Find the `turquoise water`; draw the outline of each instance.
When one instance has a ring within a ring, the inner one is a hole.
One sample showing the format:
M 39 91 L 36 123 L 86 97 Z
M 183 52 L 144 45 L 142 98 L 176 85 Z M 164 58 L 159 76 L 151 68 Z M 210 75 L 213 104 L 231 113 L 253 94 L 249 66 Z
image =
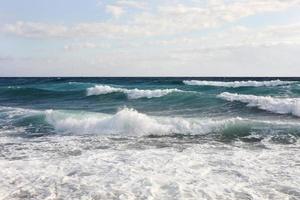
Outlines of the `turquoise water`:
M 0 78 L 0 194 L 7 199 L 41 199 L 53 197 L 67 199 L 81 198 L 94 199 L 226 199 L 267 199 L 300 198 L 299 146 L 300 126 L 300 79 L 294 78 L 132 78 Z

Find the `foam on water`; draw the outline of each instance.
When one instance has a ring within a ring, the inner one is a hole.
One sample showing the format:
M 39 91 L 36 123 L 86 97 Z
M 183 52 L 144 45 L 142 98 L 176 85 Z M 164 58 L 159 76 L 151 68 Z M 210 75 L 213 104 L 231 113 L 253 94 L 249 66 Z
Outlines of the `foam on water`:
M 124 108 L 114 115 L 110 115 L 93 113 L 74 113 L 50 110 L 46 111 L 46 120 L 51 124 L 59 131 L 83 134 L 91 133 L 98 134 L 114 134 L 137 135 L 144 135 L 157 134 L 161 135 L 174 133 L 187 134 L 203 134 L 226 125 L 235 123 L 243 120 L 240 118 L 235 118 L 220 120 L 191 118 L 167 117 L 160 117 L 150 116 L 139 112 L 133 109 Z
M 181 90 L 175 89 L 163 89 L 147 90 L 133 89 L 129 89 L 113 87 L 106 85 L 97 85 L 93 87 L 87 89 L 87 96 L 98 95 L 113 93 L 118 92 L 125 93 L 129 99 L 149 98 L 161 97 L 169 94 L 175 92 L 182 92 Z
M 299 123 L 294 119 L 294 124 L 290 121 L 272 121 L 252 120 L 240 118 L 215 119 L 207 118 L 186 118 L 166 116 L 151 116 L 126 107 L 113 114 L 109 114 L 81 111 L 51 110 L 44 111 L 7 107 L 0 107 L 1 120 L 12 120 L 34 115 L 41 116 L 56 129 L 56 135 L 33 138 L 14 137 L 0 129 L 0 196 L 4 199 L 221 199 L 300 199 L 300 172 L 298 168 L 300 160 L 300 145 L 298 140 L 292 143 L 282 144 L 275 144 L 266 140 L 259 143 L 244 143 L 236 140 L 233 144 L 223 143 L 215 140 L 207 139 L 203 142 L 196 143 L 197 138 L 186 139 L 179 137 L 160 136 L 156 137 L 145 137 L 143 135 L 180 133 L 187 134 L 204 134 L 229 128 L 229 132 L 242 132 L 248 129 L 234 130 L 245 124 L 264 123 L 271 127 L 278 126 L 287 127 L 296 126 L 299 130 Z M 65 135 L 60 132 L 73 133 Z M 119 134 L 115 137 L 109 134 Z M 84 133 L 96 133 L 90 135 Z
M 30 109 L 25 109 L 16 107 L 12 107 L 0 106 L 0 114 L 2 121 L 5 118 L 10 120 L 10 119 L 12 120 L 17 117 L 27 116 L 34 115 L 41 113 L 42 113 L 41 111 Z
M 208 81 L 190 80 L 184 80 L 183 83 L 187 85 L 192 85 L 207 86 L 226 87 L 230 87 L 234 88 L 241 87 L 256 87 L 271 86 L 275 86 L 286 85 L 294 83 L 293 81 L 283 81 L 279 80 L 263 81 L 235 81 L 231 82 L 213 81 Z
M 247 103 L 247 106 L 253 107 L 257 107 L 260 109 L 280 114 L 291 114 L 295 116 L 300 116 L 300 99 L 298 98 L 278 98 L 267 96 L 244 95 L 234 93 L 232 93 L 224 92 L 217 96 L 228 101 L 239 101 L 245 103 Z
M 0 199 L 145 199 L 272 199 L 276 200 L 287 199 L 300 199 L 300 123 L 299 118 L 286 115 L 271 114 L 251 108 L 245 109 L 247 105 L 271 112 L 299 116 L 299 101 L 293 97 L 299 97 L 299 79 L 292 78 L 287 81 L 266 81 L 255 81 L 217 82 L 218 78 L 203 83 L 223 87 L 199 91 L 199 86 L 194 87 L 183 85 L 182 78 L 63 78 L 59 80 L 54 78 L 0 79 Z M 100 95 L 109 93 L 119 93 L 101 98 L 86 97 L 86 95 Z M 235 90 L 248 95 L 225 93 L 218 95 L 220 90 L 228 92 Z M 159 97 L 173 93 L 167 97 L 142 101 L 134 99 Z M 273 86 L 277 84 L 286 86 L 267 88 L 252 88 L 262 86 Z M 243 86 L 252 86 L 247 88 L 231 89 Z M 279 94 L 286 97 L 274 97 Z M 133 99 L 128 101 L 123 96 Z M 298 80 L 296 85 L 292 80 Z
M 297 165 L 300 161 L 300 151 L 299 144 L 293 145 L 280 145 L 257 149 L 217 143 L 191 144 L 181 149 L 171 148 L 143 149 L 123 148 L 121 144 L 117 149 L 102 149 L 100 145 L 114 145 L 108 140 L 102 140 L 98 138 L 91 138 L 87 139 L 76 137 L 55 137 L 30 143 L 18 141 L 4 141 L 11 144 L 4 147 L 5 153 L 12 152 L 6 157 L 11 158 L 9 162 L 0 157 L 0 196 L 5 199 L 238 199 L 298 199 L 300 195 L 300 172 Z
M 215 118 L 195 117 L 184 117 L 156 116 L 148 115 L 137 111 L 131 108 L 124 108 L 113 114 L 108 114 L 82 111 L 52 110 L 40 111 L 28 109 L 5 107 L 0 108 L 0 125 L 9 124 L 17 128 L 24 128 L 29 127 L 32 129 L 36 125 L 39 131 L 43 126 L 49 128 L 49 124 L 54 127 L 56 133 L 63 133 L 79 135 L 93 134 L 98 135 L 113 135 L 134 136 L 157 135 L 168 135 L 172 134 L 193 135 L 204 135 L 208 133 L 216 133 L 221 134 L 227 131 L 231 132 L 234 130 L 233 136 L 239 132 L 245 132 L 245 128 L 250 127 L 264 127 L 272 125 L 276 125 L 277 128 L 289 127 L 298 129 L 300 125 L 299 121 L 283 120 L 279 121 L 275 120 L 251 119 L 238 117 Z M 47 131 L 48 129 L 41 129 Z

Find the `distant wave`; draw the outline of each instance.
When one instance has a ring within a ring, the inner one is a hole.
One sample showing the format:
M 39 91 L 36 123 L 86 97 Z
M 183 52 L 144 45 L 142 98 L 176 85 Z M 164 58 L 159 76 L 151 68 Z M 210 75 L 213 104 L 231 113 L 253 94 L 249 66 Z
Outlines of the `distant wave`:
M 147 90 L 133 89 L 129 89 L 113 87 L 106 85 L 97 85 L 93 87 L 87 89 L 87 96 L 98 95 L 113 93 L 117 92 L 121 92 L 126 94 L 129 99 L 149 98 L 161 97 L 169 94 L 175 92 L 182 92 L 181 90 L 175 89 L 163 89 Z
M 283 81 L 279 80 L 263 81 L 237 81 L 229 82 L 213 81 L 209 81 L 191 80 L 184 80 L 183 83 L 187 85 L 192 85 L 207 86 L 226 87 L 230 87 L 234 88 L 241 87 L 256 87 L 271 86 L 275 86 L 286 85 L 294 83 L 293 81 Z
M 276 98 L 268 96 L 243 95 L 232 93 L 224 92 L 217 96 L 228 101 L 239 101 L 245 103 L 247 103 L 247 106 L 253 107 L 257 107 L 260 109 L 280 114 L 291 114 L 300 117 L 300 99 L 298 98 Z

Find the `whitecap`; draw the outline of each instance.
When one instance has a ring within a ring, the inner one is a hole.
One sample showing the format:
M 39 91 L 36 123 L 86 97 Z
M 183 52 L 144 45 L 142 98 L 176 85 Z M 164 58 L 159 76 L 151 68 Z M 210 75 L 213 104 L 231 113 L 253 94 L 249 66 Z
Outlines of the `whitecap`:
M 293 81 L 283 81 L 279 80 L 263 81 L 250 81 L 252 80 L 246 81 L 235 81 L 231 82 L 213 81 L 209 81 L 191 80 L 184 80 L 183 83 L 187 85 L 192 85 L 207 86 L 226 87 L 230 87 L 234 88 L 241 87 L 261 87 L 266 86 L 268 87 L 273 86 L 288 85 L 294 83 Z
M 119 92 L 126 94 L 129 99 L 149 98 L 161 97 L 169 94 L 175 92 L 182 92 L 181 90 L 175 89 L 157 89 L 151 90 L 131 89 L 127 89 L 123 88 L 113 87 L 106 85 L 97 85 L 93 87 L 87 89 L 87 96 L 100 95 Z
M 298 98 L 277 98 L 269 96 L 262 96 L 248 95 L 244 95 L 233 93 L 224 92 L 217 96 L 225 100 L 230 101 L 239 101 L 245 103 L 247 103 L 247 106 L 253 107 L 257 107 L 260 109 L 280 114 L 292 114 L 292 115 L 300 117 L 300 99 Z
M 125 108 L 115 114 L 111 115 L 96 113 L 72 113 L 64 111 L 60 111 L 50 110 L 46 111 L 46 118 L 47 122 L 53 125 L 55 129 L 61 132 L 66 132 L 82 134 L 82 133 L 99 134 L 114 134 L 137 135 L 147 135 L 156 134 L 163 135 L 175 133 L 188 134 L 204 134 L 228 124 L 243 120 L 240 118 L 236 118 L 219 120 L 190 118 L 170 117 L 166 117 L 150 116 L 139 112 L 133 109 Z

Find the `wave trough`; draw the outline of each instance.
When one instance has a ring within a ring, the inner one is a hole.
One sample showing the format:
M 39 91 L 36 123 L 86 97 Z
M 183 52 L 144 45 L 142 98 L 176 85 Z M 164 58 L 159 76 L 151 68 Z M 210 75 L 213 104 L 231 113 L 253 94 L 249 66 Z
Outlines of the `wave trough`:
M 97 85 L 93 87 L 87 89 L 87 96 L 100 95 L 119 92 L 126 94 L 129 99 L 149 98 L 155 98 L 164 96 L 174 92 L 182 92 L 181 90 L 175 89 L 162 89 L 148 90 L 132 89 L 119 88 L 113 87 L 106 85 Z
M 298 98 L 276 98 L 268 96 L 243 95 L 234 93 L 224 92 L 217 96 L 225 100 L 230 101 L 239 101 L 245 103 L 247 103 L 247 106 L 253 107 L 257 107 L 260 109 L 280 114 L 292 114 L 292 115 L 300 117 L 300 99 Z
M 234 88 L 241 87 L 261 87 L 265 86 L 269 87 L 273 86 L 288 85 L 294 83 L 293 81 L 283 81 L 279 80 L 263 81 L 235 81 L 231 82 L 213 81 L 208 81 L 190 80 L 184 80 L 183 83 L 187 85 L 209 86 L 222 87 L 230 87 Z

